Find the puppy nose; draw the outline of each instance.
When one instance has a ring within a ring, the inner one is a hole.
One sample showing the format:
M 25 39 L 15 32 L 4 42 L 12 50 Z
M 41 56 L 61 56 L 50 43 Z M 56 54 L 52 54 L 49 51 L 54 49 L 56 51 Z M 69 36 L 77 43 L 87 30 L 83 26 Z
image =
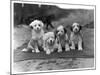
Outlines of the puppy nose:
M 77 29 L 78 28 L 74 29 L 77 30 Z
M 54 41 L 50 40 L 50 44 L 51 43 Z
M 39 30 L 38 26 L 37 29 Z
M 58 36 L 62 35 L 60 34 L 62 33 L 58 33 Z
M 75 30 L 77 31 L 79 29 L 76 28 Z

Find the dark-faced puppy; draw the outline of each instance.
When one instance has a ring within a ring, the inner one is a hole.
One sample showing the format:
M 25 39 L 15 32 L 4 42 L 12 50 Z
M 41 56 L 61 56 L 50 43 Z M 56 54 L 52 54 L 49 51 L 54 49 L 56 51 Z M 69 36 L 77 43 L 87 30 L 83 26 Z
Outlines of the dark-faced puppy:
M 62 48 L 65 48 L 65 51 L 69 51 L 70 50 L 69 45 L 69 41 L 67 31 L 63 26 L 64 25 L 60 25 L 60 27 L 59 25 L 55 32 L 57 42 L 59 46 L 58 47 L 58 52 L 62 52 Z
M 73 23 L 72 27 L 71 28 L 71 32 L 70 39 L 71 47 L 70 47 L 73 51 L 76 47 L 76 43 L 78 46 L 78 50 L 83 50 L 82 43 L 83 42 L 81 33 L 80 32 L 82 28 L 81 27 L 79 24 L 80 23 Z

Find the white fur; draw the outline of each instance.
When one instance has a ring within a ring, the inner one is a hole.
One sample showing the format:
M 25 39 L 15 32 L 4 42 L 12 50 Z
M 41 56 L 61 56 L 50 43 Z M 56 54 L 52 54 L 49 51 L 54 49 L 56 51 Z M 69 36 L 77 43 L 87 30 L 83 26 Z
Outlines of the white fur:
M 43 26 L 44 26 L 43 22 L 38 20 L 34 20 L 34 21 L 30 23 L 30 27 L 31 25 L 33 27 L 32 32 L 32 37 L 28 44 L 27 48 L 31 48 L 32 49 L 32 53 L 33 52 L 39 53 L 40 52 L 38 48 L 37 44 L 42 45 L 43 43 L 43 37 L 44 33 Z M 28 49 L 24 49 L 21 51 L 28 51 Z M 34 47 L 31 45 L 34 44 Z
M 46 54 L 51 54 L 51 52 L 53 52 L 56 47 L 57 49 L 57 46 L 55 38 L 54 32 L 48 32 L 46 33 L 45 33 L 43 37 L 43 42 L 44 40 L 43 45 L 44 51 L 46 51 Z M 53 40 L 54 42 L 55 43 L 51 46 L 48 44 L 49 40 Z

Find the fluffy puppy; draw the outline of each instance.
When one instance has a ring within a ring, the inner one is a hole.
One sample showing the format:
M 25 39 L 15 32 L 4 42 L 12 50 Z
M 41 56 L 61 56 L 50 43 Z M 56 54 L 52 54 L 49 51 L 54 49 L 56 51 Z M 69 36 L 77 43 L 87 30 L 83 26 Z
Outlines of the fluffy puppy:
M 43 27 L 44 25 L 42 21 L 38 20 L 34 20 L 34 21 L 30 23 L 30 27 L 32 28 L 32 37 L 28 44 L 27 49 L 23 49 L 22 51 L 29 51 L 27 50 L 32 49 L 32 52 L 36 52 L 36 53 L 40 52 L 38 47 L 41 46 L 42 46 L 43 41 L 42 37 L 43 39 L 44 32 Z
M 76 48 L 76 43 L 78 47 L 78 50 L 83 50 L 83 49 L 82 45 L 83 47 L 82 43 L 83 45 L 82 41 L 83 43 L 81 32 L 80 34 L 81 26 L 78 24 L 80 23 L 73 23 L 72 27 L 71 28 L 71 32 L 70 39 L 71 47 L 69 48 L 74 49 Z
M 43 47 L 45 52 L 46 50 L 46 54 L 49 54 L 54 51 L 55 48 L 57 48 L 57 45 L 55 36 L 54 32 L 48 32 L 44 34 L 43 39 Z
M 67 30 L 63 27 L 65 26 L 62 25 L 58 26 L 58 27 L 55 32 L 57 42 L 58 46 L 58 52 L 62 52 L 62 48 L 65 48 L 65 51 L 69 51 L 70 49 L 69 45 L 69 41 L 67 33 Z

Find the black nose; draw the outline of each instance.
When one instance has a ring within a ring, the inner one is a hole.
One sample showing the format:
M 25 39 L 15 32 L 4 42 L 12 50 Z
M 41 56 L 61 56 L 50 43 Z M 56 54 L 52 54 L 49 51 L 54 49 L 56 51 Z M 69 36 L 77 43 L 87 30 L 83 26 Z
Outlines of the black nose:
M 50 44 L 51 43 L 54 41 L 50 40 Z
M 40 29 L 38 28 L 37 28 L 38 30 Z
M 59 32 L 58 36 L 62 35 L 60 34 Z
M 75 30 L 77 31 L 79 29 L 76 28 Z

